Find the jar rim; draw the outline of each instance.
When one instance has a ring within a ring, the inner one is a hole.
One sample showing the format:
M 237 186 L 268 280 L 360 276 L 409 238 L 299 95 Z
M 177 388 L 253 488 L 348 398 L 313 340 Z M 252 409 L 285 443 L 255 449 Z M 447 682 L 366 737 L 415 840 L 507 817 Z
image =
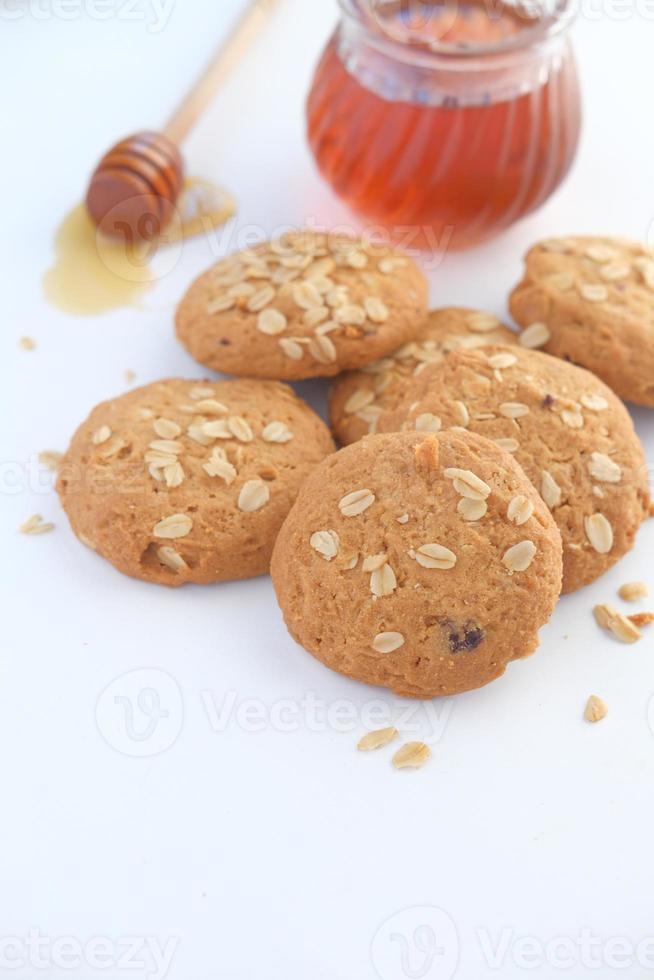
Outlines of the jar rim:
M 471 43 L 467 44 L 433 41 L 423 44 L 413 44 L 395 37 L 383 29 L 372 8 L 376 0 L 353 0 L 337 0 L 344 15 L 355 20 L 374 37 L 376 43 L 395 51 L 398 56 L 409 53 L 439 61 L 443 59 L 447 61 L 466 60 L 480 57 L 507 54 L 536 47 L 565 32 L 570 28 L 575 18 L 575 0 L 553 0 L 553 6 L 531 25 L 516 33 L 495 41 L 481 44 Z M 484 4 L 497 4 L 497 0 L 480 0 Z M 523 8 L 520 12 L 525 16 L 528 12 Z M 462 0 L 453 0 L 456 5 Z

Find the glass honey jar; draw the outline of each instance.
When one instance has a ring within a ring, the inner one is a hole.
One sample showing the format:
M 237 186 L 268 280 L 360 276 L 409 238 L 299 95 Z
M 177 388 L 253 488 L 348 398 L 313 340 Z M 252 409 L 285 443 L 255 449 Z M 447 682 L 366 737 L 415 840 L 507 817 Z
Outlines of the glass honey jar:
M 577 150 L 581 115 L 579 87 L 570 39 L 571 0 L 556 0 L 552 8 L 512 6 L 499 0 L 339 0 L 343 16 L 318 66 L 308 101 L 308 138 L 319 169 L 339 197 L 368 222 L 385 227 L 393 237 L 429 251 L 469 247 L 495 235 L 544 203 L 566 176 Z

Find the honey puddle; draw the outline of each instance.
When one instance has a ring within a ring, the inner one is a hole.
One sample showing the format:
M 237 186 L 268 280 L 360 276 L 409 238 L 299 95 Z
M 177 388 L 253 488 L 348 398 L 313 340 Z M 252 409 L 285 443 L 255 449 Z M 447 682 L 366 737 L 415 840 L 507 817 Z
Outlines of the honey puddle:
M 187 178 L 178 203 L 177 214 L 162 236 L 155 242 L 120 240 L 101 235 L 88 215 L 84 204 L 80 204 L 67 214 L 57 230 L 54 241 L 55 264 L 45 272 L 42 282 L 43 295 L 48 304 L 59 311 L 80 316 L 93 316 L 127 306 L 139 307 L 144 296 L 156 283 L 159 277 L 152 264 L 160 250 L 180 248 L 183 240 L 208 232 L 226 223 L 236 212 L 235 201 L 227 191 L 202 178 Z M 170 272 L 170 261 L 165 264 Z M 168 255 L 175 265 L 174 256 Z

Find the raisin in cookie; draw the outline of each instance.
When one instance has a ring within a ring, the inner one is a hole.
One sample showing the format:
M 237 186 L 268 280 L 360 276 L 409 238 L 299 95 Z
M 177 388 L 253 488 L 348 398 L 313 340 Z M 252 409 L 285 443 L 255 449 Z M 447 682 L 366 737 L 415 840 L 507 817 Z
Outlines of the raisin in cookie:
M 421 271 L 410 259 L 390 248 L 373 246 L 344 236 L 304 232 L 290 234 L 218 262 L 192 285 L 177 310 L 177 336 L 196 360 L 213 369 L 237 375 L 293 380 L 332 375 L 368 364 L 394 350 L 418 334 L 427 312 L 427 283 Z
M 391 410 L 399 404 L 411 382 L 429 364 L 440 363 L 449 352 L 462 348 L 473 348 L 489 344 L 509 344 L 517 342 L 517 335 L 501 324 L 497 318 L 485 312 L 461 308 L 432 310 L 418 336 L 398 350 L 358 371 L 348 372 L 334 382 L 330 392 L 330 418 L 333 430 L 341 443 L 347 445 L 375 431 L 377 420 L 382 412 Z
M 305 477 L 334 447 L 326 426 L 285 384 L 245 380 L 214 383 L 166 380 L 135 390 L 98 406 L 78 430 L 59 469 L 58 491 L 76 536 L 129 576 L 171 586 L 247 578 L 267 573 L 275 537 Z
M 654 255 L 641 245 L 620 239 L 580 237 L 545 241 L 535 246 L 527 255 L 525 276 L 510 297 L 510 309 L 515 319 L 525 330 L 522 342 L 527 346 L 542 346 L 550 353 L 590 369 L 623 398 L 647 406 L 654 407 Z
M 424 698 L 476 689 L 502 675 L 509 662 L 529 655 L 538 646 L 538 630 L 549 619 L 561 591 L 562 551 L 560 534 L 546 506 L 510 455 L 489 441 L 464 431 L 425 436 L 415 432 L 368 436 L 325 460 L 307 479 L 278 537 L 271 569 L 278 600 L 291 635 L 327 666 L 355 679 L 387 687 L 401 695 Z
M 643 450 L 625 406 L 609 389 L 590 372 L 542 353 L 521 348 L 491 347 L 473 351 L 454 352 L 443 364 L 427 368 L 416 382 L 416 387 L 397 410 L 379 418 L 381 432 L 410 427 L 424 432 L 460 426 L 493 440 L 514 455 L 541 494 L 561 530 L 564 547 L 564 591 L 571 592 L 597 579 L 634 546 L 636 534 L 649 509 L 648 480 Z

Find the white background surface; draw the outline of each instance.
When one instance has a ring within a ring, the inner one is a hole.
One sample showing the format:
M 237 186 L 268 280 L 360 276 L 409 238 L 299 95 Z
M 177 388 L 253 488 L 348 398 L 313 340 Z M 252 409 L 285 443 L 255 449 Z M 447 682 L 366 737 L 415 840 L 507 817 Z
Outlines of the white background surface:
M 428 706 L 413 706 L 402 727 L 432 742 L 434 758 L 422 772 L 393 772 L 389 752 L 362 757 L 354 749 L 374 705 L 393 719 L 407 704 L 329 673 L 288 639 L 268 580 L 171 592 L 123 578 L 74 539 L 54 495 L 34 487 L 29 458 L 43 448 L 61 449 L 93 404 L 124 389 L 123 371 L 132 368 L 141 384 L 168 375 L 203 376 L 173 338 L 171 303 L 213 258 L 215 242 L 188 243 L 178 266 L 147 300 L 154 312 L 125 311 L 83 320 L 51 311 L 40 297 L 40 278 L 51 261 L 54 229 L 82 192 L 95 159 L 119 136 L 161 122 L 208 55 L 226 17 L 225 0 L 175 0 L 165 29 L 154 33 L 146 20 L 22 16 L 0 24 L 0 70 L 3 79 L 2 436 L 3 629 L 0 650 L 0 941 L 36 930 L 46 939 L 107 937 L 123 957 L 128 936 L 175 946 L 168 977 L 178 980 L 373 980 L 381 980 L 612 976 L 643 977 L 654 969 L 654 943 L 638 957 L 630 948 L 654 934 L 652 914 L 652 824 L 654 741 L 647 710 L 654 692 L 654 633 L 632 649 L 610 641 L 595 626 L 590 609 L 630 579 L 653 579 L 654 522 L 642 530 L 638 548 L 600 582 L 561 603 L 536 655 L 484 690 Z M 587 120 L 574 174 L 547 207 L 487 247 L 449 257 L 431 277 L 433 304 L 466 303 L 505 314 L 506 295 L 520 274 L 522 251 L 540 235 L 594 231 L 646 237 L 653 217 L 654 128 L 651 124 L 653 12 L 624 4 L 608 16 L 589 6 L 575 31 Z M 336 15 L 333 0 L 284 0 L 280 11 L 185 148 L 191 171 L 227 184 L 240 198 L 239 229 L 254 224 L 266 231 L 311 217 L 332 224 L 346 215 L 315 174 L 303 137 L 303 102 L 314 63 Z M 158 977 L 150 959 L 135 970 L 117 964 L 61 969 L 51 946 L 42 948 L 43 969 L 27 962 L 26 946 L 1 946 L 0 977 Z M 36 510 L 58 525 L 52 535 L 25 539 L 15 528 Z M 605 697 L 611 714 L 595 728 L 580 720 L 589 693 Z M 651 462 L 654 458 L 654 420 L 644 409 L 634 414 Z M 136 700 L 141 688 L 153 689 L 165 716 L 147 738 L 151 701 Z M 139 741 L 128 736 L 123 698 L 131 699 Z M 586 929 L 597 938 L 589 962 L 576 944 Z M 23 333 L 38 338 L 38 351 L 25 354 L 16 344 Z M 431 961 L 428 932 L 415 929 L 432 924 L 441 950 Z M 500 970 L 484 954 L 484 939 L 500 949 Z M 22 489 L 9 493 L 14 467 L 20 466 Z M 566 937 L 564 947 L 537 952 L 554 937 Z M 314 384 L 311 399 L 319 405 L 324 389 Z M 6 969 L 11 956 L 24 958 L 18 969 Z

